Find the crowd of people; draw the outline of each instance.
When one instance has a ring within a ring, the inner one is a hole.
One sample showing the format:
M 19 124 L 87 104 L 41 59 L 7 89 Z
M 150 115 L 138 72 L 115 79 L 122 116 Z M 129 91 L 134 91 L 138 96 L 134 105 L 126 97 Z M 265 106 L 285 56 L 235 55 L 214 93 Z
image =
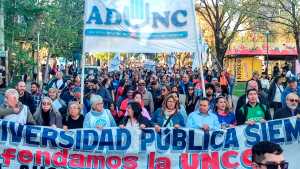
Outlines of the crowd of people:
M 240 125 L 252 125 L 258 122 L 263 123 L 272 119 L 286 118 L 299 115 L 300 111 L 299 104 L 300 88 L 297 77 L 291 75 L 287 76 L 286 71 L 274 69 L 273 77 L 269 80 L 267 75 L 254 72 L 252 77 L 246 84 L 245 94 L 239 97 L 235 106 L 232 94 L 235 84 L 235 77 L 224 71 L 219 72 L 212 70 L 206 69 L 204 76 L 205 86 L 202 86 L 202 80 L 198 71 L 192 71 L 191 67 L 176 69 L 171 71 L 167 68 L 157 67 L 155 72 L 149 71 L 142 68 L 129 68 L 113 73 L 102 70 L 93 74 L 88 74 L 84 80 L 84 91 L 83 102 L 81 102 L 81 80 L 79 74 L 74 74 L 70 79 L 66 79 L 63 72 L 57 71 L 55 76 L 42 90 L 38 83 L 32 82 L 30 92 L 26 90 L 26 83 L 22 81 L 18 82 L 16 88 L 6 90 L 4 102 L 0 108 L 0 118 L 23 124 L 55 127 L 64 129 L 91 128 L 119 127 L 123 128 L 130 127 L 144 128 L 153 127 L 158 132 L 160 128 L 169 127 L 180 128 L 185 127 L 207 131 L 231 128 Z

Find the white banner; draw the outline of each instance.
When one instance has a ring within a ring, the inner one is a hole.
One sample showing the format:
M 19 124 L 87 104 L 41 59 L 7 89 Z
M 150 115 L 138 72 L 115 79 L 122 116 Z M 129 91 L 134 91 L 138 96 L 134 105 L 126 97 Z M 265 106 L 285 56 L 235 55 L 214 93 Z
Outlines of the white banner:
M 85 26 L 84 31 L 84 52 L 118 52 L 141 53 L 177 52 L 194 52 L 197 50 L 196 45 L 196 29 L 195 12 L 193 0 L 85 0 L 85 13 L 84 22 Z
M 214 131 L 204 134 L 201 130 L 184 128 L 180 129 L 172 129 L 164 128 L 158 133 L 151 128 L 142 130 L 137 128 L 105 128 L 100 130 L 94 129 L 83 129 L 64 131 L 64 130 L 39 126 L 21 125 L 6 121 L 0 121 L 0 169 L 64 169 L 68 168 L 81 169 L 91 168 L 112 169 L 222 169 L 226 168 L 245 169 L 251 168 L 251 147 L 258 142 L 266 140 L 280 144 L 284 151 L 285 160 L 289 163 L 289 169 L 297 169 L 299 165 L 300 154 L 298 150 L 300 150 L 300 119 L 291 118 L 271 121 L 264 123 L 246 126 L 240 126 L 226 130 Z

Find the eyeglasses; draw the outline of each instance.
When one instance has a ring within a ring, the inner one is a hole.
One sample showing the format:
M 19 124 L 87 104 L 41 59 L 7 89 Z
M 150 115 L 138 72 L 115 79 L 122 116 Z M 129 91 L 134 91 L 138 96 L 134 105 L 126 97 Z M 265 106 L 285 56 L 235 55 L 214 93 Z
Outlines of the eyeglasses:
M 278 164 L 279 163 L 267 163 L 265 164 L 256 162 L 256 164 L 266 166 L 267 169 L 278 169 L 279 167 L 279 165 L 281 169 L 288 169 L 289 163 L 287 162 L 282 162 Z
M 300 100 L 296 99 L 287 99 L 291 102 L 298 102 Z
M 48 106 L 52 104 L 49 102 L 42 102 L 43 107 L 44 106 Z

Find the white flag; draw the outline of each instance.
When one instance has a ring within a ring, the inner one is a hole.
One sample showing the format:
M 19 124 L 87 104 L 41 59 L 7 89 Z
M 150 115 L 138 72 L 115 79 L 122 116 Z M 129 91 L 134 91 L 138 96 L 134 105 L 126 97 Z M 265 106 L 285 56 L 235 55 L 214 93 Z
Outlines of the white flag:
M 121 63 L 121 60 L 120 53 L 116 53 L 114 57 L 109 64 L 108 68 L 108 72 L 120 71 L 120 68 L 119 67 Z

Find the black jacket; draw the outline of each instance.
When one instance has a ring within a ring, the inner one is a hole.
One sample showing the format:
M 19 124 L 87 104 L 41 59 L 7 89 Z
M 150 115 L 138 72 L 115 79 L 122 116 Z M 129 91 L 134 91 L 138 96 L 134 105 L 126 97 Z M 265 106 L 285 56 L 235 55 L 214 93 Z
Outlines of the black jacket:
M 274 115 L 273 119 L 279 119 L 288 118 L 293 116 L 292 111 L 286 106 L 282 108 L 275 112 Z M 295 111 L 294 115 L 300 114 L 300 108 L 298 107 Z
M 245 94 L 241 96 L 240 96 L 237 102 L 236 109 L 236 113 L 239 109 L 240 110 L 241 107 L 246 104 L 246 94 Z M 258 97 L 261 104 L 266 105 L 267 105 L 268 108 L 269 103 L 268 105 L 268 101 L 266 97 L 260 94 L 258 94 Z
M 270 86 L 268 94 L 268 99 L 269 105 L 272 105 L 272 103 L 274 99 L 276 92 L 277 87 L 275 82 L 273 81 Z M 283 92 L 282 90 L 281 93 Z
M 143 124 L 147 127 L 154 127 L 153 123 L 149 120 L 143 116 L 142 115 L 138 117 L 137 121 L 139 124 L 139 125 Z M 126 126 L 129 119 L 129 117 L 127 116 L 125 117 L 121 120 L 120 125 L 122 125 Z
M 23 104 L 29 107 L 30 111 L 33 115 L 34 112 L 35 114 L 36 108 L 34 105 L 34 101 L 32 96 L 29 92 L 25 91 L 23 96 L 21 97 L 19 97 L 19 101 Z
M 247 104 L 242 106 L 239 110 L 237 110 L 235 115 L 236 117 L 237 125 L 243 125 L 247 120 L 248 112 L 249 111 L 245 109 L 247 109 L 251 106 L 247 103 Z M 272 119 L 269 111 L 267 107 L 267 106 L 264 105 L 260 103 L 259 103 L 255 106 L 259 106 L 262 111 L 264 112 L 264 117 L 265 115 L 264 119 L 266 120 L 270 120 Z

